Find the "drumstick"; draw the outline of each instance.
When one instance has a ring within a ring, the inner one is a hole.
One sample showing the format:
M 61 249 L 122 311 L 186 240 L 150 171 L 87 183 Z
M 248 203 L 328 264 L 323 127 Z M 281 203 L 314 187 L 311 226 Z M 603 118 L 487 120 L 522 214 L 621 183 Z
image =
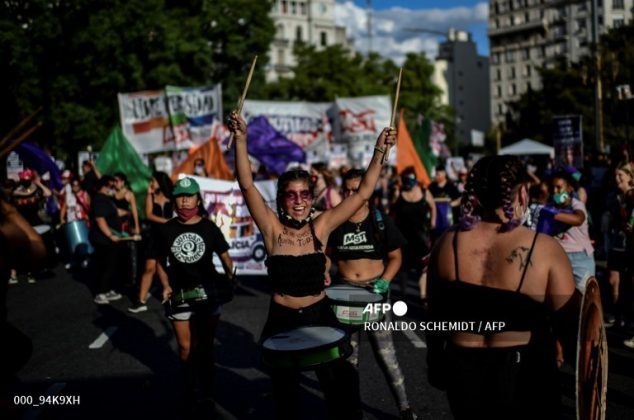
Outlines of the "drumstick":
M 401 67 L 399 71 L 395 96 L 393 107 L 390 124 L 390 128 L 394 127 L 397 108 L 400 90 L 401 81 L 403 68 Z M 388 144 L 381 163 L 384 164 L 389 159 L 390 149 L 390 145 Z
M 253 59 L 252 63 L 242 94 L 238 103 L 238 106 L 236 110 L 238 114 L 241 114 L 243 106 L 247 93 L 248 89 L 250 85 L 253 74 L 256 64 L 258 56 L 256 54 Z M 230 149 L 232 144 L 233 138 L 233 131 L 230 135 L 227 147 L 227 149 Z

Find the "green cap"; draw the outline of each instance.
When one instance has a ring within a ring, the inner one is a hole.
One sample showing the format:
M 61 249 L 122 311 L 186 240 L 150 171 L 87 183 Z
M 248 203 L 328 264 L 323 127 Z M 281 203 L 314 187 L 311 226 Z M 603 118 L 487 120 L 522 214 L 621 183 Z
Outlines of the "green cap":
M 185 177 L 178 180 L 175 185 L 172 195 L 174 196 L 185 195 L 194 195 L 200 192 L 200 188 L 198 183 L 192 178 Z

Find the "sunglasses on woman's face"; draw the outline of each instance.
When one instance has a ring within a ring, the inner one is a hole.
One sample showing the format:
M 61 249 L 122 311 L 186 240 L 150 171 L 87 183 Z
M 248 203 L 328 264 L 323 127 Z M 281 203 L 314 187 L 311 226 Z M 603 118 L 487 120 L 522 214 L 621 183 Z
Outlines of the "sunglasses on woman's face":
M 312 200 L 313 196 L 311 191 L 309 190 L 303 190 L 299 191 L 285 191 L 283 195 L 285 201 L 289 202 L 302 201 Z

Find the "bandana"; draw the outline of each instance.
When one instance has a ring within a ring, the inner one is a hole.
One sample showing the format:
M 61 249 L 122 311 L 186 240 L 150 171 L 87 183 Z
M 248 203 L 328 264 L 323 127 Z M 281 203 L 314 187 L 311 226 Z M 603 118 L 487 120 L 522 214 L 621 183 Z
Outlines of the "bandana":
M 296 229 L 300 229 L 312 220 L 314 216 L 315 210 L 313 206 L 310 211 L 308 216 L 304 219 L 299 221 L 293 218 L 287 213 L 283 209 L 279 209 L 278 217 L 282 224 L 289 227 Z

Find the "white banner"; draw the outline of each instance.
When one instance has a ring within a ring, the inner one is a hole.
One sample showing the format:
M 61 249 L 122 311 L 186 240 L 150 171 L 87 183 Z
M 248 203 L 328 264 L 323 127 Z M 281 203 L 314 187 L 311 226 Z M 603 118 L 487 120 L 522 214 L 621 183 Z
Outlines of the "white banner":
M 338 98 L 335 103 L 336 107 L 335 134 L 336 141 L 347 145 L 348 155 L 353 164 L 360 167 L 367 167 L 373 153 L 377 138 L 383 128 L 389 126 L 391 114 L 391 101 L 389 96 L 368 96 L 370 97 L 346 98 Z M 389 162 L 394 165 L 396 161 L 396 152 L 392 149 Z
M 273 101 L 245 100 L 243 110 L 247 123 L 253 118 L 259 116 L 266 116 L 270 124 L 278 131 L 301 147 L 308 153 L 320 160 L 327 161 L 328 157 L 329 139 L 331 135 L 331 129 L 327 114 L 327 110 L 332 107 L 332 103 L 289 102 Z
M 213 120 L 221 118 L 221 88 L 219 84 L 215 88 L 204 87 L 184 88 L 168 86 L 167 96 L 164 90 L 134 92 L 130 93 L 118 93 L 118 99 L 121 125 L 124 134 L 139 154 L 188 149 L 193 146 L 204 143 L 211 136 Z
M 229 253 L 237 269 L 238 274 L 251 274 L 266 275 L 267 271 L 264 261 L 266 257 L 266 253 L 262 236 L 249 212 L 237 182 L 227 181 L 193 176 L 200 186 L 205 208 L 209 212 L 211 220 L 219 227 L 230 246 Z M 255 184 L 267 204 L 276 211 L 276 181 L 257 181 Z M 219 271 L 222 271 L 222 266 L 218 257 L 214 256 L 214 263 Z

